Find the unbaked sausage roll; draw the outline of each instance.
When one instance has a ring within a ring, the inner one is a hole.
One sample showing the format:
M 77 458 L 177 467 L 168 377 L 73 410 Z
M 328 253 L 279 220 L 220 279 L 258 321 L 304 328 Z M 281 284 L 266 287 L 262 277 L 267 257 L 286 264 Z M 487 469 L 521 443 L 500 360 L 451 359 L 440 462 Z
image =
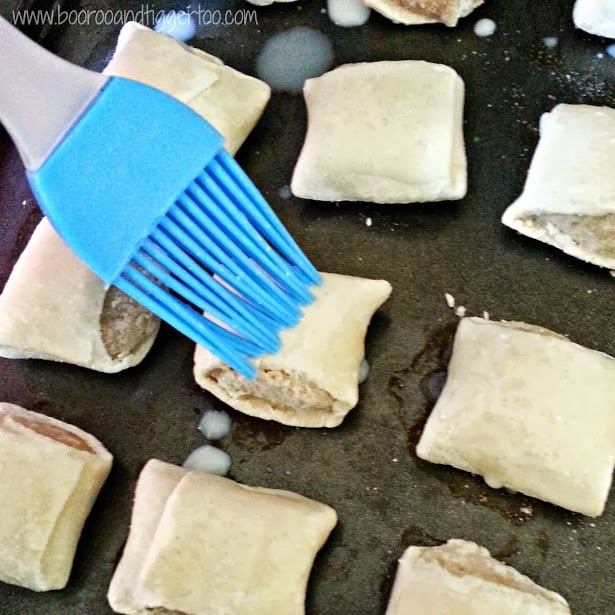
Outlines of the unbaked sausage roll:
M 129 535 L 123 554 L 112 579 L 108 593 L 109 602 L 114 611 L 128 615 L 156 613 L 180 613 L 184 615 L 209 615 L 216 612 L 232 615 L 303 615 L 308 578 L 314 558 L 337 522 L 336 512 L 328 506 L 288 491 L 248 487 L 227 479 L 203 473 L 189 471 L 157 460 L 150 460 L 143 469 L 137 484 Z
M 225 138 L 225 149 L 234 155 L 259 119 L 270 97 L 270 88 L 266 83 L 226 66 L 219 58 L 188 46 L 170 37 L 152 30 L 135 22 L 128 22 L 121 30 L 114 55 L 103 73 L 135 80 L 159 89 L 183 102 L 212 124 Z M 171 124 L 168 130 L 174 130 Z
M 461 199 L 465 195 L 467 185 L 463 125 L 464 83 L 457 73 L 448 66 L 421 61 L 408 60 L 372 62 L 343 65 L 317 78 L 307 80 L 303 88 L 309 118 L 304 144 L 292 175 L 291 188 L 294 195 L 303 198 L 330 201 L 367 201 L 381 203 L 405 203 Z
M 467 16 L 477 7 L 483 4 L 484 0 L 364 0 L 366 4 L 394 22 L 409 25 L 413 25 L 433 23 L 442 23 L 450 27 L 456 26 L 460 18 Z
M 512 567 L 499 562 L 490 556 L 488 550 L 468 541 L 453 539 L 443 545 L 435 547 L 424 547 L 412 546 L 407 549 L 400 560 L 386 615 L 570 615 L 570 610 L 565 599 L 557 593 L 544 589 Z
M 194 377 L 198 384 L 232 407 L 249 415 L 290 425 L 306 427 L 333 427 L 339 425 L 347 414 L 358 402 L 359 368 L 365 352 L 364 339 L 372 315 L 386 300 L 391 292 L 391 285 L 383 280 L 372 280 L 323 272 L 323 285 L 312 289 L 316 297 L 315 302 L 306 308 L 301 321 L 296 327 L 283 331 L 281 335 L 282 347 L 275 355 L 264 355 L 254 361 L 259 371 L 255 381 L 249 381 L 238 374 L 201 346 L 196 347 L 194 359 Z
M 615 359 L 603 353 L 585 348 L 560 335 L 539 327 L 517 322 L 495 322 L 472 317 L 461 319 L 456 334 L 445 386 L 428 420 L 416 450 L 418 456 L 430 462 L 450 465 L 482 476 L 488 485 L 495 488 L 505 487 L 590 516 L 601 516 L 609 492 L 615 461 Z
M 109 287 L 78 259 L 45 218 L 38 225 L 25 249 L 16 263 L 0 297 L 0 356 L 11 358 L 39 358 L 76 364 L 98 371 L 112 373 L 138 364 L 148 352 L 155 338 L 159 325 L 159 319 L 115 287 Z
M 43 591 L 64 588 L 68 580 L 77 544 L 82 528 L 100 489 L 107 477 L 112 463 L 112 456 L 96 438 L 74 426 L 9 403 L 0 403 L 0 511 L 0 580 L 37 591 Z
M 615 270 L 615 146 L 615 109 L 600 106 L 559 104 L 549 113 L 543 114 L 540 123 L 540 139 L 531 163 L 522 195 L 503 213 L 502 222 L 520 233 L 554 246 L 579 259 Z

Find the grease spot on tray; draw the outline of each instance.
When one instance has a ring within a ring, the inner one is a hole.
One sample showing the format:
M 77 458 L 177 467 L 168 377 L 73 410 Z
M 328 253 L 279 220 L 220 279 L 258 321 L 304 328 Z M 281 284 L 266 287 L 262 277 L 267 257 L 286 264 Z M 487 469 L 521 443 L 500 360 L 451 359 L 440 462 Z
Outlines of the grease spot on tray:
M 207 409 L 211 409 L 229 414 L 233 425 L 230 437 L 233 442 L 250 452 L 261 452 L 273 449 L 284 442 L 289 435 L 298 429 L 297 428 L 281 424 L 274 421 L 268 421 L 248 416 L 233 409 L 225 403 L 193 383 L 192 387 L 206 402 L 200 407 L 194 407 L 193 411 L 199 415 Z
M 394 557 L 391 562 L 379 586 L 380 596 L 380 612 L 384 613 L 386 610 L 392 590 L 398 564 L 397 557 Z M 398 557 L 402 555 L 399 552 Z
M 502 561 L 506 561 L 508 560 L 519 552 L 519 547 L 517 538 L 515 536 L 511 535 L 508 539 L 504 545 L 497 550 L 492 552 L 492 556 L 496 559 Z
M 452 351 L 452 343 L 459 321 L 455 321 L 433 331 L 429 336 L 424 346 L 414 358 L 411 364 L 411 369 L 416 372 L 423 371 L 423 367 L 433 367 L 446 368 L 450 359 Z
M 270 450 L 282 444 L 289 435 L 296 431 L 296 428 L 280 424 L 273 421 L 267 421 L 247 416 L 236 411 L 232 413 L 232 420 L 233 426 L 231 434 L 231 438 L 234 443 L 241 445 L 246 451 L 255 452 L 253 451 L 261 452 Z
M 453 497 L 460 499 L 465 503 L 482 506 L 500 515 L 513 525 L 520 526 L 533 518 L 536 500 L 520 494 L 514 494 L 505 490 L 498 490 L 490 489 L 480 478 L 461 471 L 446 467 L 434 467 L 435 477 L 445 483 Z
M 435 404 L 443 389 L 447 378 L 447 370 L 440 368 L 438 368 L 427 374 L 423 377 L 420 383 L 421 390 L 428 402 Z
M 407 448 L 409 453 L 413 455 L 427 419 L 445 384 L 448 364 L 452 350 L 452 345 L 458 321 L 455 321 L 435 330 L 428 336 L 422 349 L 414 356 L 409 367 L 396 371 L 390 376 L 387 388 L 388 393 L 394 397 L 398 404 L 398 418 L 407 435 Z
M 420 526 L 414 525 L 409 525 L 403 532 L 401 538 L 401 543 L 404 551 L 408 546 L 425 546 L 429 547 L 433 546 L 437 546 L 446 542 L 446 539 L 434 536 L 426 532 Z
M 410 454 L 414 455 L 416 451 L 416 447 L 419 441 L 429 415 L 429 411 L 426 411 L 424 415 L 420 416 L 411 426 L 407 428 L 407 449 Z
M 547 533 L 543 530 L 539 530 L 538 536 L 536 540 L 536 544 L 540 553 L 542 558 L 546 560 L 549 554 L 550 550 L 550 545 Z
M 29 410 L 43 414 L 48 415 L 55 416 L 53 410 L 53 405 L 46 399 L 39 399 L 30 404 Z

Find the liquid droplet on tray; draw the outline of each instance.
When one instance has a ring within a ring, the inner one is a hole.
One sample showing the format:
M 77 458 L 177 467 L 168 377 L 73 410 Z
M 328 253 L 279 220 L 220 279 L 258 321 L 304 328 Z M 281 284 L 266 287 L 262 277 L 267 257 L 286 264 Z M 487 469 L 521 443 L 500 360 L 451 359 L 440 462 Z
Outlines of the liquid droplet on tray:
M 333 47 L 329 39 L 321 32 L 313 28 L 305 26 L 297 26 L 274 35 L 266 41 L 259 54 L 256 61 L 256 72 L 258 77 L 270 85 L 273 91 L 300 92 L 306 79 L 319 76 L 328 70 L 334 59 Z
M 329 17 L 334 24 L 343 27 L 354 27 L 363 25 L 368 21 L 371 10 L 362 0 L 327 0 L 327 10 Z

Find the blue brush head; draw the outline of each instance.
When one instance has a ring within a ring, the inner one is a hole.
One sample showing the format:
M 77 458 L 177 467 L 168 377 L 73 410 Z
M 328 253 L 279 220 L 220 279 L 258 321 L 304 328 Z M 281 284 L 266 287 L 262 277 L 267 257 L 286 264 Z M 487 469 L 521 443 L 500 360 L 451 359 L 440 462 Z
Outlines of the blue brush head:
M 247 377 L 254 377 L 256 370 L 247 359 L 279 349 L 279 331 L 298 322 L 301 307 L 314 300 L 307 287 L 320 283 L 320 276 L 284 228 L 256 188 L 223 147 L 223 138 L 214 128 L 181 102 L 151 87 L 121 78 L 110 78 L 101 93 L 37 172 L 27 174 L 33 191 L 56 230 L 79 257 L 107 283 L 114 284 Z

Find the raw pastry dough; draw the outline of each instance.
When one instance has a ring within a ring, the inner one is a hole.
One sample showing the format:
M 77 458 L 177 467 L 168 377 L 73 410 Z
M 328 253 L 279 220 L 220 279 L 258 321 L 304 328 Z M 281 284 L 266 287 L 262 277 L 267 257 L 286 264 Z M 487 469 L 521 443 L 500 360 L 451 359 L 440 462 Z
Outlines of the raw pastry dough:
M 270 97 L 270 88 L 266 83 L 228 67 L 219 58 L 183 44 L 172 38 L 149 29 L 135 22 L 128 22 L 121 30 L 114 55 L 103 72 L 110 75 L 133 79 L 161 90 L 185 103 L 215 127 L 225 138 L 225 149 L 234 155 L 259 119 Z
M 78 259 L 44 218 L 38 225 L 25 249 L 17 261 L 0 297 L 0 356 L 11 358 L 39 358 L 77 364 L 97 371 L 113 373 L 138 364 L 151 348 L 159 327 L 159 319 L 115 287 L 109 287 Z
M 582 347 L 548 330 L 522 323 L 489 321 L 478 318 L 464 318 L 460 322 L 456 335 L 446 384 L 428 420 L 416 450 L 419 457 L 432 462 L 446 464 L 483 476 L 488 485 L 495 488 L 506 487 L 590 516 L 602 515 L 610 487 L 615 461 L 615 359 L 605 354 Z
M 304 87 L 308 116 L 308 126 L 304 144 L 294 171 L 291 184 L 292 193 L 301 198 L 335 201 L 369 201 L 381 203 L 404 203 L 461 199 L 466 193 L 466 162 L 462 128 L 464 95 L 464 82 L 452 68 L 439 64 L 409 60 L 362 63 L 344 65 L 317 78 L 307 80 Z
M 63 588 L 68 581 L 77 544 L 83 526 L 95 499 L 111 468 L 112 456 L 97 439 L 76 427 L 8 403 L 0 403 L 0 508 L 0 580 L 37 591 L 43 591 Z
M 248 487 L 227 479 L 203 473 L 193 472 L 156 460 L 150 460 L 143 469 L 137 485 L 129 536 L 125 548 L 110 585 L 108 599 L 114 611 L 128 615 L 138 615 L 156 612 L 179 612 L 186 615 L 209 615 L 216 612 L 231 615 L 303 615 L 307 582 L 314 558 L 337 522 L 336 512 L 328 506 L 287 491 Z
M 584 30 L 592 34 L 611 38 L 615 38 L 615 3 L 611 0 L 576 0 L 573 11 L 573 20 L 576 27 Z
M 439 22 L 451 27 L 456 26 L 459 19 L 469 15 L 474 9 L 483 4 L 484 0 L 364 0 L 367 5 L 396 23 L 411 25 L 433 23 Z
M 544 589 L 513 568 L 495 560 L 485 548 L 464 540 L 453 539 L 438 547 L 424 547 L 412 546 L 407 549 L 400 560 L 386 615 L 482 615 L 486 614 L 501 615 L 570 615 L 570 610 L 565 599 L 557 593 Z
M 521 233 L 554 246 L 575 257 L 594 264 L 615 269 L 615 146 L 615 109 L 597 106 L 561 104 L 542 116 L 540 124 L 540 140 L 531 163 L 523 193 L 504 213 L 501 222 Z
M 197 383 L 234 408 L 250 415 L 290 425 L 308 427 L 333 427 L 339 425 L 347 414 L 358 402 L 358 375 L 360 363 L 364 356 L 364 338 L 373 313 L 387 300 L 392 286 L 384 280 L 372 280 L 334 274 L 323 273 L 323 285 L 313 289 L 317 301 L 305 308 L 302 321 L 295 327 L 281 333 L 282 347 L 276 355 L 264 355 L 254 361 L 259 369 L 256 381 L 249 381 L 239 375 L 202 347 L 197 345 L 194 360 L 194 375 Z

